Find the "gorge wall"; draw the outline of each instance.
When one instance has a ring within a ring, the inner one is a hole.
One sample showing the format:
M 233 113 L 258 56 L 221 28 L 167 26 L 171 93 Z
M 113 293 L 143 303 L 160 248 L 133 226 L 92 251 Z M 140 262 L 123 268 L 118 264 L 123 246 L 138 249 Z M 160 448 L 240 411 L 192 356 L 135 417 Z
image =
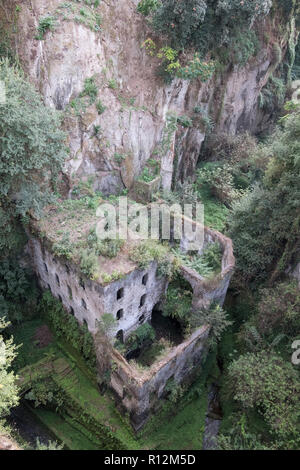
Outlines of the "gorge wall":
M 136 11 L 138 0 L 102 0 L 96 10 L 101 16 L 101 29 L 96 31 L 76 19 L 77 10 L 73 13 L 71 7 L 80 8 L 80 2 L 63 2 L 59 0 L 25 0 L 17 2 L 21 10 L 14 20 L 16 27 L 15 46 L 23 68 L 44 97 L 46 104 L 64 112 L 64 127 L 67 131 L 70 147 L 70 157 L 66 167 L 69 190 L 77 179 L 93 176 L 95 188 L 107 193 L 118 192 L 122 189 L 130 188 L 134 179 L 139 175 L 146 161 L 157 153 L 165 131 L 167 112 L 191 116 L 195 107 L 200 106 L 209 112 L 215 123 L 214 132 L 224 132 L 232 134 L 246 130 L 254 133 L 260 131 L 266 117 L 258 107 L 258 97 L 275 67 L 274 42 L 278 43 L 284 55 L 288 40 L 287 32 L 280 32 L 275 21 L 268 17 L 261 25 L 261 37 L 267 30 L 269 40 L 263 39 L 259 52 L 245 67 L 229 66 L 224 70 L 215 74 L 210 81 L 203 83 L 198 79 L 190 81 L 176 78 L 169 86 L 156 76 L 158 60 L 148 55 L 141 45 L 152 34 L 145 18 Z M 182 180 L 193 175 L 206 132 L 197 125 L 188 128 L 180 127 L 171 142 L 169 155 L 162 155 L 162 172 L 172 174 L 173 167 L 174 147 L 177 149 L 177 176 Z M 74 111 L 76 100 L 82 91 L 85 79 L 94 76 L 98 89 L 98 98 L 106 109 L 99 115 L 94 102 L 78 116 Z M 52 31 L 45 32 L 44 40 L 36 40 L 39 19 L 48 15 L 57 17 Z M 172 179 L 162 174 L 164 187 L 168 188 Z M 119 155 L 121 163 L 116 162 L 115 155 Z

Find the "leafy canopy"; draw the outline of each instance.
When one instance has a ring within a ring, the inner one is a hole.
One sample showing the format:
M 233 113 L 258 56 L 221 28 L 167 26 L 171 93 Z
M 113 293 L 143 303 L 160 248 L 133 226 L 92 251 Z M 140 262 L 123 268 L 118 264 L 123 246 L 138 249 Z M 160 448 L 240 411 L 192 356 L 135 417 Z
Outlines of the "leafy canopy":
M 1 181 L 0 192 L 0 250 L 13 249 L 17 244 L 20 231 L 16 222 L 18 218 L 25 218 L 31 210 L 38 215 L 44 205 L 50 202 L 51 198 L 49 188 L 50 184 L 62 168 L 63 163 L 66 157 L 65 134 L 60 128 L 61 123 L 59 114 L 55 111 L 44 106 L 40 96 L 25 79 L 21 71 L 15 66 L 11 66 L 6 58 L 0 61 L 0 80 L 4 83 L 6 96 L 4 103 L 0 104 L 0 177 Z
M 234 205 L 234 209 L 229 221 L 230 229 L 229 233 L 233 240 L 239 273 L 244 281 L 248 281 L 265 279 L 271 272 L 273 281 L 288 268 L 289 264 L 294 264 L 297 260 L 297 254 L 300 250 L 300 109 L 282 120 L 282 127 L 278 128 L 268 143 L 261 149 L 261 153 L 268 156 L 268 162 L 261 186 L 257 186 Z
M 10 370 L 11 365 L 16 356 L 16 347 L 13 343 L 13 338 L 5 341 L 3 337 L 0 333 L 0 418 L 6 416 L 9 412 L 10 408 L 17 405 L 19 400 L 18 395 L 18 389 L 16 385 L 16 377 L 13 371 Z M 5 320 L 0 318 L 0 332 L 4 329 L 10 325 Z

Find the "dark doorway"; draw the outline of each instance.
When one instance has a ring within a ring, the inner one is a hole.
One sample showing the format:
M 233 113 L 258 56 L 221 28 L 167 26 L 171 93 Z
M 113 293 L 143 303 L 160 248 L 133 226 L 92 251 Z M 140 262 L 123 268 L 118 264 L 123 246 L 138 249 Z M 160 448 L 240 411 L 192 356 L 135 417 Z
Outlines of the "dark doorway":
M 124 311 L 125 310 L 122 309 L 118 310 L 116 317 L 118 321 L 119 320 L 123 317 L 124 313 Z
M 124 343 L 124 334 L 123 330 L 119 330 L 116 335 L 116 339 L 122 343 Z

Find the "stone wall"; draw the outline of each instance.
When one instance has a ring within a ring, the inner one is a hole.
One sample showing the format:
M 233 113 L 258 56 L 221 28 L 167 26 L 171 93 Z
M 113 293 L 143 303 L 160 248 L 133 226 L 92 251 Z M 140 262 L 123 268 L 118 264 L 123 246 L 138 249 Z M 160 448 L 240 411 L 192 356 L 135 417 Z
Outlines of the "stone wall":
M 97 322 L 104 313 L 111 313 L 119 321 L 115 333 L 122 332 L 124 340 L 138 326 L 150 319 L 154 306 L 163 298 L 167 285 L 167 280 L 156 277 L 157 266 L 155 262 L 151 263 L 148 269 L 143 270 L 135 269 L 124 278 L 103 286 L 96 282 L 84 278 L 73 264 L 54 257 L 47 249 L 42 247 L 40 240 L 32 238 L 29 243 L 29 247 L 35 270 L 39 279 L 39 283 L 43 289 L 51 289 L 52 294 L 61 301 L 66 310 L 73 314 L 80 323 L 86 322 L 91 333 L 97 331 Z
M 199 372 L 202 362 L 205 359 L 207 350 L 207 339 L 209 332 L 209 326 L 204 326 L 193 333 L 188 339 L 178 346 L 174 348 L 159 361 L 155 362 L 148 370 L 142 372 L 128 363 L 118 351 L 113 350 L 112 357 L 114 366 L 111 377 L 111 387 L 114 391 L 123 409 L 130 413 L 131 422 L 135 430 L 139 430 L 144 426 L 148 419 L 151 411 L 154 412 L 160 408 L 167 393 L 166 387 L 172 380 L 173 386 L 192 381 L 193 377 Z
M 205 227 L 204 230 L 204 243 L 202 252 L 209 243 L 220 243 L 223 252 L 221 272 L 211 279 L 204 278 L 196 272 L 188 267 L 182 266 L 181 271 L 184 278 L 191 284 L 194 293 L 193 298 L 193 308 L 195 309 L 203 307 L 207 307 L 213 302 L 215 302 L 222 306 L 224 302 L 231 278 L 234 272 L 235 260 L 233 253 L 233 247 L 231 239 L 230 239 L 219 232 Z

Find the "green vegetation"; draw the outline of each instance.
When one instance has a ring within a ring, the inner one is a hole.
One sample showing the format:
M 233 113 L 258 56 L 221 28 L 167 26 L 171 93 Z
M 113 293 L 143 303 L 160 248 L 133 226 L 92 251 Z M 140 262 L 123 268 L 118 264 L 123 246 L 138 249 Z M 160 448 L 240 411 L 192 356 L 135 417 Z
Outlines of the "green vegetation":
M 263 416 L 273 433 L 280 438 L 300 436 L 297 427 L 299 416 L 299 389 L 300 387 L 297 373 L 291 364 L 284 361 L 279 357 L 274 355 L 268 355 L 265 351 L 261 353 L 248 353 L 242 356 L 231 364 L 228 369 L 228 374 L 229 388 L 233 395 L 234 400 L 240 403 L 244 409 L 256 407 Z
M 6 137 L 0 140 L 0 175 L 1 179 L 0 196 L 0 246 L 1 252 L 8 252 L 14 250 L 24 242 L 21 220 L 26 222 L 29 212 L 40 217 L 43 206 L 54 199 L 51 189 L 51 185 L 61 169 L 67 155 L 64 143 L 65 135 L 60 129 L 60 116 L 56 111 L 46 108 L 42 102 L 41 98 L 34 89 L 25 79 L 21 71 L 16 67 L 9 64 L 8 60 L 0 60 L 0 79 L 5 84 L 6 94 L 6 100 L 4 104 L 0 104 L 0 135 Z
M 17 354 L 17 347 L 15 346 L 13 338 L 5 340 L 1 333 L 0 338 L 0 407 L 0 419 L 6 416 L 9 412 L 11 408 L 17 405 L 19 401 L 18 390 L 16 383 L 16 377 L 15 373 L 11 370 L 11 366 Z M 0 332 L 8 327 L 10 323 L 0 318 Z
M 96 10 L 100 3 L 100 0 L 73 0 L 69 1 L 65 1 L 60 3 L 55 11 L 56 18 L 62 21 L 73 21 L 84 26 L 92 31 L 98 33 L 101 29 L 102 19 L 100 15 Z
M 159 162 L 153 159 L 149 159 L 141 174 L 140 175 L 138 180 L 141 181 L 148 183 L 152 182 L 159 174 L 160 166 Z
M 138 9 L 138 12 L 146 16 L 147 16 L 153 11 L 157 8 L 159 3 L 158 0 L 141 0 L 138 4 L 137 11 Z
M 246 64 L 250 58 L 258 52 L 259 41 L 255 31 L 256 20 L 262 19 L 269 14 L 272 4 L 271 0 L 256 1 L 246 0 L 242 2 L 238 0 L 227 1 L 203 0 L 188 0 L 183 2 L 176 0 L 167 0 L 163 2 L 157 2 L 141 1 L 138 6 L 138 11 L 149 18 L 154 31 L 168 37 L 170 45 L 175 50 L 176 54 L 188 47 L 196 49 L 198 54 L 203 57 L 209 52 L 219 61 L 225 63 L 235 63 L 242 66 Z M 192 79 L 199 76 L 204 80 L 210 77 L 213 70 L 209 71 L 205 78 L 207 63 L 197 56 L 190 64 L 182 68 L 182 78 Z M 175 70 L 180 68 L 179 62 L 172 62 Z M 290 5 L 290 13 L 295 11 L 296 6 Z M 202 75 L 204 70 L 204 78 Z
M 222 255 L 223 255 L 222 249 L 218 243 L 213 243 L 208 245 L 205 249 L 202 254 L 192 252 L 184 253 L 180 251 L 180 249 L 173 250 L 174 254 L 183 265 L 192 269 L 202 276 L 206 278 L 211 278 L 220 272 L 221 272 Z
M 163 306 L 163 316 L 170 317 L 176 320 L 185 328 L 189 325 L 189 319 L 191 315 L 192 303 L 193 292 L 190 285 L 181 277 L 179 275 L 173 282 L 169 284 L 166 295 L 166 299 Z
M 162 277 L 166 276 L 170 279 L 175 276 L 178 271 L 179 267 L 178 263 L 176 259 L 170 252 L 169 246 L 157 242 L 153 240 L 148 240 L 142 242 L 137 246 L 132 249 L 130 253 L 130 259 L 136 263 L 141 270 L 147 268 L 152 261 L 156 261 L 158 264 L 157 274 Z
M 74 349 L 80 353 L 86 362 L 89 368 L 93 371 L 95 370 L 96 360 L 95 355 L 93 338 L 89 332 L 86 325 L 79 326 L 78 321 L 71 315 L 66 312 L 59 301 L 54 298 L 49 291 L 43 294 L 43 295 L 40 307 L 41 313 L 54 331 L 58 339 L 59 338 L 64 338 Z
M 245 282 L 264 280 L 268 275 L 275 279 L 286 270 L 289 264 L 294 261 L 299 243 L 299 226 L 300 222 L 299 207 L 300 196 L 299 181 L 299 166 L 298 162 L 300 149 L 299 139 L 300 121 L 300 112 L 296 111 L 281 121 L 281 125 L 269 141 L 259 150 L 258 155 L 263 163 L 266 159 L 266 155 L 273 155 L 266 161 L 264 174 L 260 184 L 255 186 L 253 190 L 247 192 L 243 198 L 234 205 L 233 212 L 229 220 L 230 229 L 229 233 L 233 239 L 237 258 L 237 265 L 240 275 Z
M 54 17 L 50 15 L 48 15 L 48 16 L 40 18 L 39 21 L 39 26 L 38 24 L 36 39 L 41 40 L 43 40 L 45 36 L 45 34 L 49 31 L 53 31 L 56 24 L 56 21 Z
M 95 78 L 93 77 L 89 77 L 91 78 L 86 78 L 84 82 L 84 86 L 82 91 L 80 95 L 81 97 L 88 96 L 90 99 L 90 104 L 94 103 L 96 99 L 98 93 L 98 89 L 95 82 Z
M 146 343 L 151 343 L 154 341 L 155 337 L 155 332 L 153 328 L 150 324 L 146 323 L 144 324 L 139 326 L 129 337 L 126 343 L 128 347 L 128 351 L 135 350 L 140 348 L 145 347 Z
M 271 74 L 259 97 L 258 105 L 263 125 L 276 116 L 282 116 L 271 136 L 260 135 L 260 143 L 246 133 L 234 136 L 219 134 L 225 92 L 219 87 L 213 95 L 204 92 L 201 106 L 188 105 L 182 115 L 168 113 L 161 140 L 138 180 L 150 185 L 160 174 L 160 159 L 168 152 L 176 130 L 180 134 L 192 128 L 206 134 L 194 180 L 177 181 L 183 165 L 179 148 L 175 146 L 173 191 L 160 195 L 169 203 L 205 203 L 205 224 L 228 234 L 233 241 L 237 267 L 224 309 L 214 303 L 207 309 L 192 311 L 192 287 L 178 275 L 181 263 L 195 270 L 213 286 L 212 278 L 221 272 L 222 254 L 219 244 L 209 244 L 202 254 L 181 252 L 163 243 L 151 241 L 128 245 L 121 240 L 98 240 L 95 228 L 96 210 L 102 202 L 118 203 L 118 196 L 105 197 L 92 189 L 98 184 L 92 178 L 75 182 L 70 200 L 56 199 L 67 154 L 60 113 L 46 107 L 21 71 L 13 48 L 21 7 L 14 4 L 9 32 L 5 27 L 6 6 L 0 1 L 0 81 L 5 84 L 6 100 L 0 107 L 0 431 L 8 429 L 3 419 L 19 401 L 20 392 L 31 410 L 53 433 L 56 440 L 45 446 L 37 441 L 38 450 L 83 449 L 202 449 L 210 384 L 218 384 L 223 415 L 217 447 L 225 450 L 300 449 L 299 410 L 299 366 L 291 363 L 292 343 L 300 338 L 300 298 L 298 282 L 288 276 L 299 262 L 300 242 L 300 106 L 291 102 L 283 107 L 292 79 L 299 79 L 300 54 L 296 39 L 299 26 L 299 4 L 294 0 L 141 0 L 136 7 L 153 31 L 155 40 L 147 36 L 142 46 L 158 65 L 158 74 L 168 85 L 174 79 L 207 81 L 219 73 L 216 82 L 225 84 L 225 74 L 236 73 L 240 67 L 250 68 L 259 50 L 267 50 L 271 60 Z M 158 266 L 158 276 L 166 276 L 170 280 L 162 310 L 163 320 L 169 323 L 170 337 L 146 323 L 135 330 L 125 344 L 116 344 L 122 354 L 128 355 L 139 370 L 145 371 L 179 342 L 171 330 L 171 323 L 179 336 L 185 338 L 195 329 L 209 324 L 211 329 L 208 359 L 198 366 L 201 374 L 190 388 L 170 378 L 166 386 L 161 408 L 138 435 L 134 435 L 125 416 L 119 414 L 107 388 L 114 364 L 104 353 L 96 367 L 95 347 L 112 346 L 111 332 L 117 330 L 117 321 L 111 313 L 103 314 L 95 344 L 91 334 L 47 292 L 41 296 L 31 271 L 23 268 L 25 235 L 28 222 L 54 255 L 77 263 L 85 276 L 105 284 L 121 279 L 128 271 L 128 257 L 141 269 L 146 269 L 153 260 Z M 100 0 L 72 0 L 59 2 L 56 8 L 38 19 L 36 39 L 49 41 L 64 21 L 72 21 L 96 33 L 101 30 Z M 101 116 L 107 108 L 99 98 L 100 74 L 85 79 L 81 93 L 71 102 L 69 108 L 81 124 L 83 115 L 90 105 Z M 136 97 L 126 95 L 126 85 L 113 78 L 108 79 L 103 69 L 102 84 L 115 91 L 123 110 L 155 112 L 135 103 Z M 116 146 L 113 158 L 120 168 L 126 157 L 126 168 L 131 158 Z M 91 124 L 90 138 L 100 143 L 104 134 L 100 126 Z M 209 104 L 217 99 L 220 92 L 220 111 L 213 112 Z M 196 102 L 196 83 L 189 96 L 189 103 Z M 275 36 L 276 29 L 282 29 L 282 36 Z
M 96 107 L 97 110 L 99 115 L 103 114 L 106 109 L 106 106 L 103 105 L 100 99 L 98 102 L 97 100 Z
M 38 301 L 38 291 L 31 272 L 20 267 L 15 258 L 7 258 L 0 261 L 0 318 L 6 316 L 11 323 L 20 323 L 26 318 L 30 318 L 36 309 Z
M 173 78 L 178 77 L 187 80 L 191 80 L 199 78 L 202 82 L 209 80 L 213 74 L 215 66 L 212 61 L 206 61 L 202 59 L 200 53 L 195 53 L 193 58 L 184 62 L 180 62 L 178 51 L 168 46 L 164 46 L 157 51 L 157 45 L 150 37 L 143 42 L 142 46 L 151 57 L 155 56 L 161 61 L 158 70 L 158 75 L 168 84 L 172 82 Z
M 191 328 L 198 328 L 204 325 L 209 325 L 211 329 L 210 332 L 210 336 L 211 344 L 217 343 L 221 338 L 223 333 L 232 323 L 228 318 L 227 313 L 217 304 L 213 304 L 207 309 L 201 309 L 200 311 L 192 312 L 191 316 L 189 321 Z

